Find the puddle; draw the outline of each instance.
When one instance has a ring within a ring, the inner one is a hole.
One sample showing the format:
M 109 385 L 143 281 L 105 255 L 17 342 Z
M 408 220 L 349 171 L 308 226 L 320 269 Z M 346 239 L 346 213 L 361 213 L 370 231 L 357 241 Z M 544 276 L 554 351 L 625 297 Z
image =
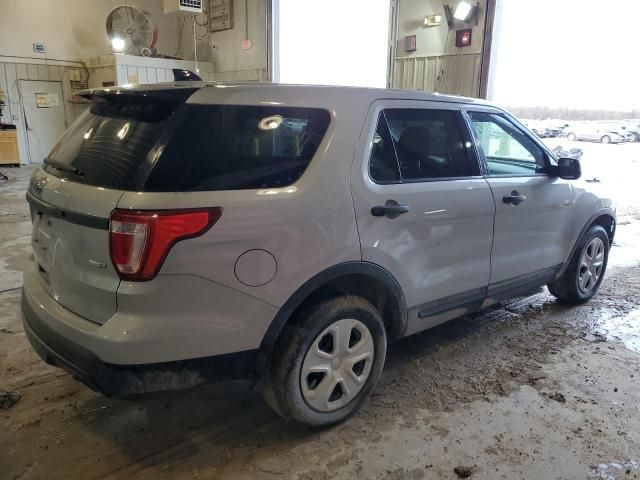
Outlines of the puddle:
M 602 335 L 608 339 L 618 341 L 624 344 L 627 349 L 640 353 L 640 310 L 634 310 L 627 314 L 622 316 L 617 316 L 614 314 L 603 314 L 603 318 L 594 325 L 594 333 Z
M 640 243 L 640 222 L 633 217 L 619 217 L 616 233 L 609 257 L 608 267 L 614 268 L 621 267 L 633 266 L 640 263 L 640 248 L 636 248 Z
M 592 468 L 589 474 L 589 478 L 608 480 L 615 480 L 621 478 L 631 478 L 630 475 L 636 478 L 636 473 L 640 468 L 640 464 L 636 461 L 631 460 L 629 461 L 616 461 L 608 463 L 601 463 Z

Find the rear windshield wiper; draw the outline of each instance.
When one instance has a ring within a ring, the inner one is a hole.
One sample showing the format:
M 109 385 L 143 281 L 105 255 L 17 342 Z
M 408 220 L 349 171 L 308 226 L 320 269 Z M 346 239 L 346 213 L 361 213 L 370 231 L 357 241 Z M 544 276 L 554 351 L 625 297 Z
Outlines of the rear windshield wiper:
M 83 176 L 84 172 L 72 166 L 61 163 L 55 162 L 45 159 L 44 163 L 63 172 L 70 173 L 74 174 L 78 176 Z

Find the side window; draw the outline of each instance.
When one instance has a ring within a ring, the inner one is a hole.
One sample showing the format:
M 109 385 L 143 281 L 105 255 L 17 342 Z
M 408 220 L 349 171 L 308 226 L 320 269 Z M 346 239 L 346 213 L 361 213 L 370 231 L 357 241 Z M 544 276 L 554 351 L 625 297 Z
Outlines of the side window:
M 473 129 L 478 143 L 484 154 L 490 175 L 531 175 L 543 172 L 546 165 L 545 155 L 542 149 L 537 146 L 535 142 L 502 115 L 483 112 L 469 112 Z
M 405 182 L 426 181 L 441 178 L 464 177 L 473 175 L 470 161 L 465 148 L 459 122 L 458 112 L 446 110 L 420 109 L 387 109 L 385 113 L 400 168 L 401 180 Z
M 378 183 L 383 184 L 396 183 L 400 183 L 400 172 L 392 140 L 384 113 L 380 113 L 376 130 L 372 143 L 370 160 L 369 165 L 369 170 L 371 178 Z

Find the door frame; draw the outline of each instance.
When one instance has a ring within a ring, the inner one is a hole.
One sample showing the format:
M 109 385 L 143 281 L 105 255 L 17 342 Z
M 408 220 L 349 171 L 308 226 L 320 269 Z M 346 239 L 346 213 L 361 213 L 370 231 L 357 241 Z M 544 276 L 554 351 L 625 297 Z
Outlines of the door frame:
M 22 112 L 21 118 L 19 123 L 22 131 L 18 134 L 22 134 L 24 139 L 24 143 L 26 147 L 26 152 L 28 161 L 27 164 L 32 164 L 31 148 L 29 140 L 27 125 L 27 120 L 22 89 L 22 82 L 47 82 L 60 84 L 60 89 L 62 93 L 60 101 L 64 114 L 64 123 L 65 129 L 68 128 L 67 119 L 67 111 L 66 100 L 64 97 L 64 83 L 60 80 L 17 78 L 16 83 L 20 100 L 20 108 Z

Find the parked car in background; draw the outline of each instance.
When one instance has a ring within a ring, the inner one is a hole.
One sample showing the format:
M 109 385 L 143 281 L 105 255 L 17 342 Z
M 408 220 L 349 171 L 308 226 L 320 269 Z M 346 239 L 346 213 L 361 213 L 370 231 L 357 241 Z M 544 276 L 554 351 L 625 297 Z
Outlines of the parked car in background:
M 592 141 L 606 144 L 615 143 L 615 144 L 622 143 L 626 141 L 625 137 L 612 131 L 606 127 L 600 125 L 596 123 L 587 122 L 583 123 L 576 123 L 567 128 L 567 139 L 571 141 L 579 140 L 584 141 Z
M 264 84 L 219 84 L 190 82 L 113 88 L 79 92 L 91 105 L 71 126 L 32 177 L 27 195 L 31 211 L 34 263 L 25 271 L 22 304 L 25 334 L 43 360 L 64 369 L 96 391 L 115 396 L 181 388 L 211 380 L 241 377 L 259 379 L 267 402 L 284 418 L 316 426 L 344 421 L 364 405 L 379 381 L 388 343 L 515 296 L 526 295 L 546 284 L 553 295 L 569 304 L 584 304 L 596 294 L 604 276 L 617 219 L 612 201 L 573 183 L 581 174 L 579 159 L 558 157 L 508 113 L 492 104 L 475 99 L 406 91 Z
M 531 120 L 523 120 L 523 122 L 534 134 L 540 138 L 554 138 L 562 135 L 562 129 L 552 125 L 547 124 L 545 121 Z
M 598 122 L 601 126 L 621 135 L 628 141 L 640 142 L 640 126 L 635 125 L 631 123 L 623 121 L 602 121 Z

